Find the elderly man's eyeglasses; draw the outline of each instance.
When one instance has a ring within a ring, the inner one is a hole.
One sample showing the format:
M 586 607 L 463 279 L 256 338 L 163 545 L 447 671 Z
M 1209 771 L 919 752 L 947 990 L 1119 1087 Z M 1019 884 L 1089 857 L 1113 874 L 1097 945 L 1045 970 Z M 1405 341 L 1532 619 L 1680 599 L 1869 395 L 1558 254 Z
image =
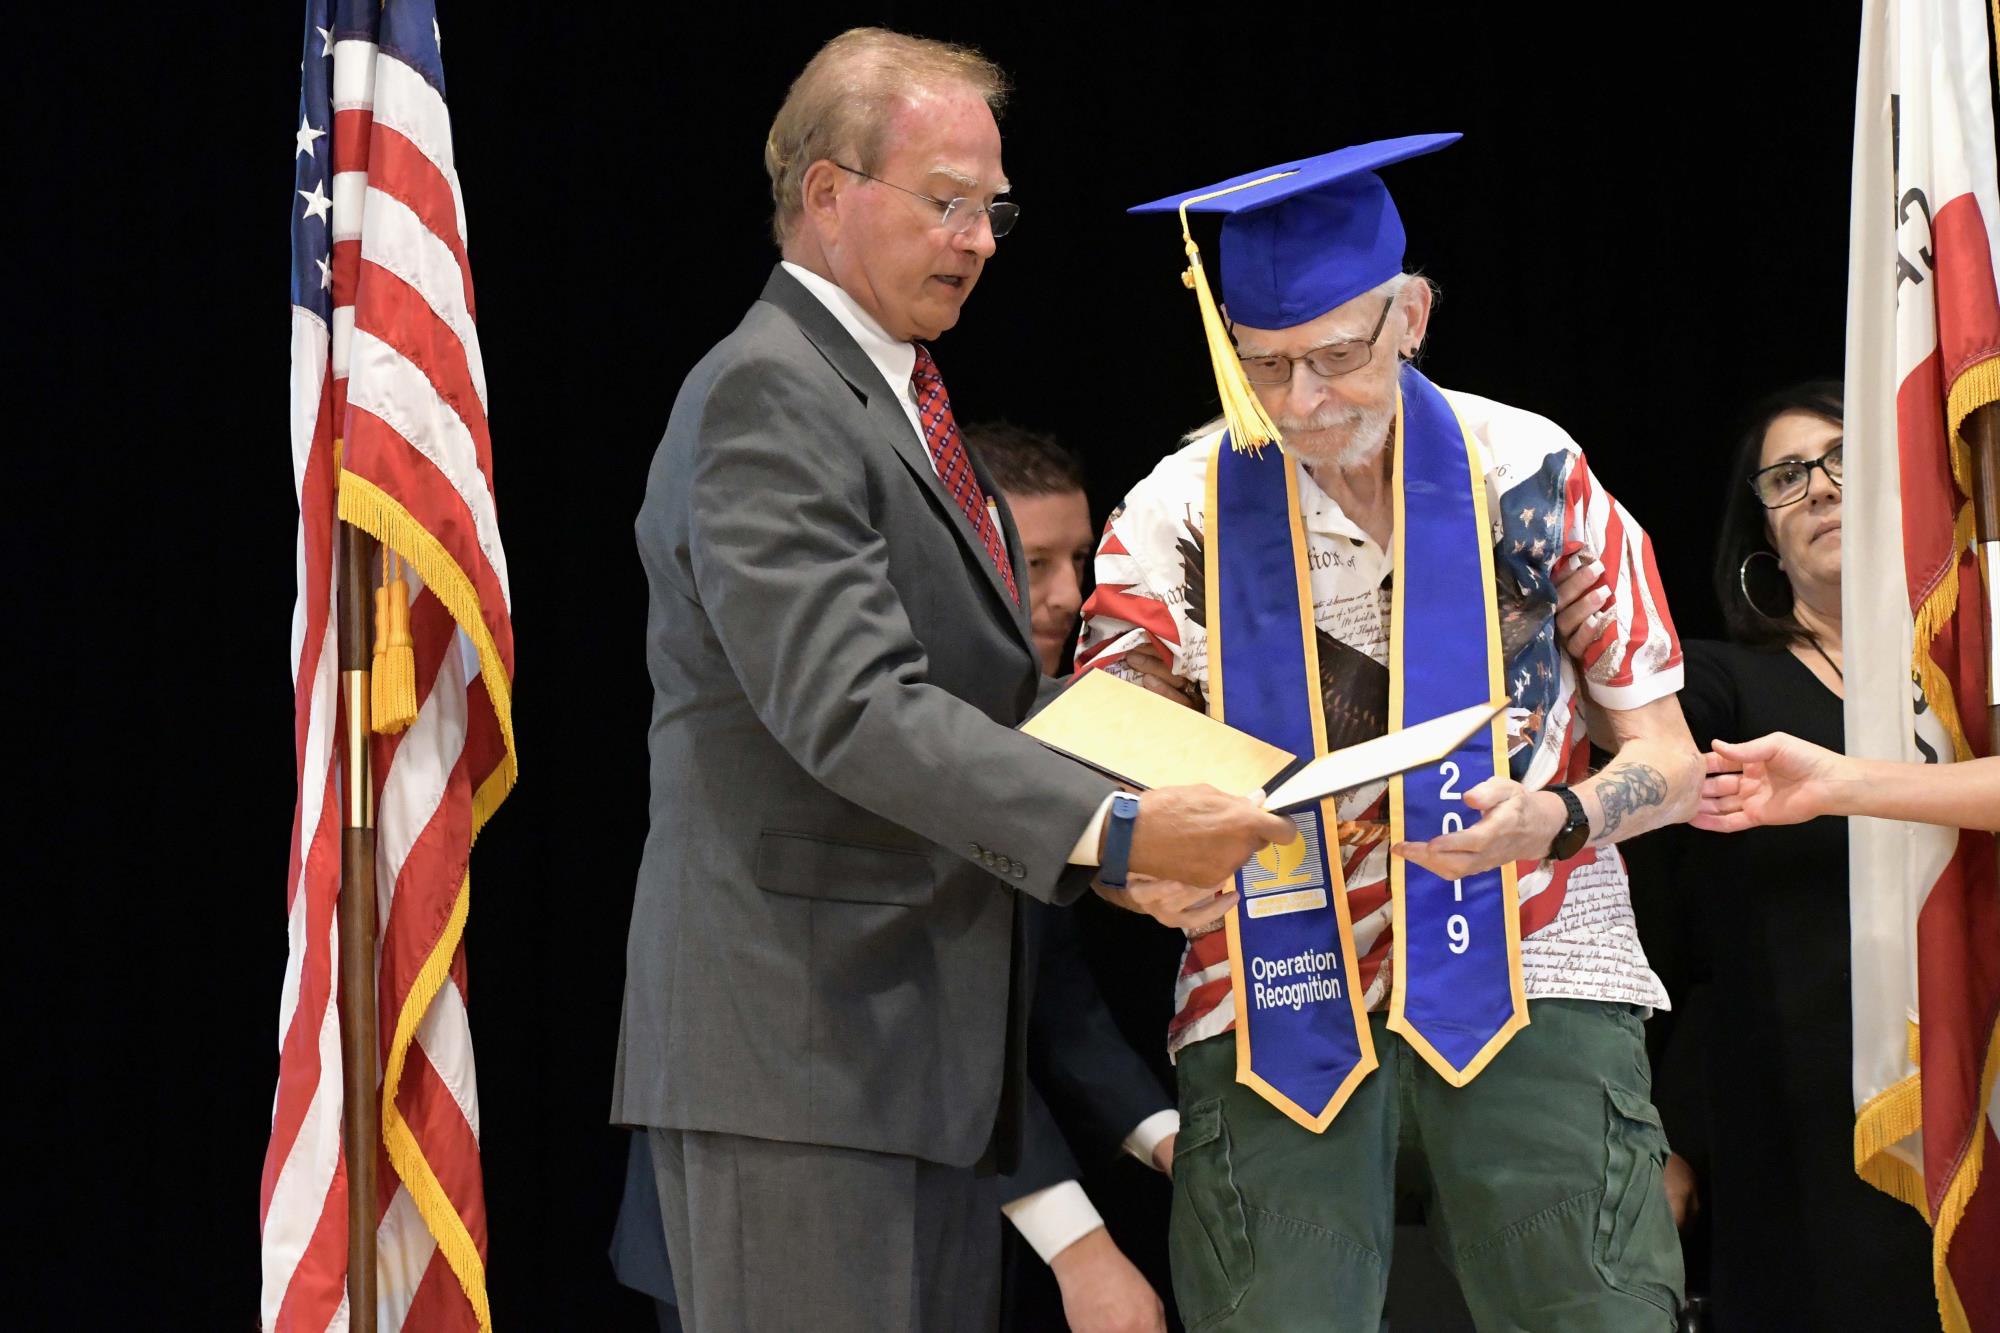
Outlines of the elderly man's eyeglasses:
M 1837 444 L 1816 460 L 1787 460 L 1759 470 L 1750 476 L 1749 485 L 1761 504 L 1768 509 L 1784 507 L 1804 499 L 1808 493 L 1813 469 L 1821 469 L 1838 490 L 1842 484 L 1842 445 Z
M 927 202 L 941 211 L 939 223 L 953 234 L 962 234 L 971 229 L 981 214 L 987 216 L 992 236 L 997 239 L 1008 234 L 1019 219 L 1020 205 L 1009 201 L 998 201 L 982 206 L 965 197 L 943 200 L 922 192 L 911 190 L 855 168 L 834 162 L 839 169 Z
M 1314 373 L 1322 378 L 1334 378 L 1354 372 L 1371 362 L 1373 347 L 1379 340 L 1395 298 L 1391 296 L 1385 302 L 1374 328 L 1366 338 L 1351 338 L 1326 344 L 1297 357 L 1275 355 L 1240 358 L 1246 378 L 1250 383 L 1264 385 L 1283 385 L 1291 381 L 1294 363 L 1302 362 Z

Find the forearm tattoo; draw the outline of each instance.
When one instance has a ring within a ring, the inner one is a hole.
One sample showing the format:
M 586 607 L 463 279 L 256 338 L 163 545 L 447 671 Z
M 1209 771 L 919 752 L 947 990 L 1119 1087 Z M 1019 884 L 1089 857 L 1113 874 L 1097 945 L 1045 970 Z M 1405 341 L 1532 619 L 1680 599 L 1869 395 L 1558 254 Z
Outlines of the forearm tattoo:
M 1611 767 L 1601 773 L 1595 791 L 1604 813 L 1604 824 L 1598 837 L 1608 840 L 1627 815 L 1644 808 L 1663 806 L 1668 792 L 1668 783 L 1659 771 L 1647 764 L 1632 762 Z

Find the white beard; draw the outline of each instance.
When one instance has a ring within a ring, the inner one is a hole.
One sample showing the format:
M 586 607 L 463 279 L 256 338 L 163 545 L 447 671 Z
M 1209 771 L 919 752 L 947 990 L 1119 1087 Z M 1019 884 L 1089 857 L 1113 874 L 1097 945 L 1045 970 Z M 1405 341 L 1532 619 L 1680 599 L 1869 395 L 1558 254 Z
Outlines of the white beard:
M 1281 448 L 1310 465 L 1331 466 L 1340 470 L 1355 470 L 1373 461 L 1387 445 L 1395 416 L 1395 407 L 1392 402 L 1376 409 L 1356 406 L 1324 407 L 1308 418 L 1280 417 L 1276 422 L 1281 434 Z

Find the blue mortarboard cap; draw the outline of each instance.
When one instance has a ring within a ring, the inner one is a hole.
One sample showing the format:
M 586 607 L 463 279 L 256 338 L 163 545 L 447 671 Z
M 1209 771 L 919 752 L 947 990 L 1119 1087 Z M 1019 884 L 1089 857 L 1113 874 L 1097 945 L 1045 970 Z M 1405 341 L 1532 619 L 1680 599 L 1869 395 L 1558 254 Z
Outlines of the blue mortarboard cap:
M 1401 220 L 1377 168 L 1435 151 L 1460 139 L 1458 132 L 1408 136 L 1349 147 L 1313 158 L 1282 164 L 1131 208 L 1132 213 L 1174 212 L 1189 199 L 1188 212 L 1224 213 L 1220 249 L 1222 294 L 1230 320 L 1257 328 L 1280 329 L 1306 323 L 1401 272 L 1406 238 Z

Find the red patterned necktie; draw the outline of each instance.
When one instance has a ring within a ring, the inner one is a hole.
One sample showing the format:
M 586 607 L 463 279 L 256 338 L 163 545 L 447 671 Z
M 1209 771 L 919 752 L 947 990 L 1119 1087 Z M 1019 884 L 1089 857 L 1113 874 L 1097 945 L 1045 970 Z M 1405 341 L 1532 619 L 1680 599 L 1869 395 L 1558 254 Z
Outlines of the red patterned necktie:
M 974 473 L 941 376 L 928 349 L 918 343 L 912 381 L 918 415 L 927 447 L 939 478 L 964 513 L 985 546 L 1017 606 L 1019 594 L 1002 535 Z

